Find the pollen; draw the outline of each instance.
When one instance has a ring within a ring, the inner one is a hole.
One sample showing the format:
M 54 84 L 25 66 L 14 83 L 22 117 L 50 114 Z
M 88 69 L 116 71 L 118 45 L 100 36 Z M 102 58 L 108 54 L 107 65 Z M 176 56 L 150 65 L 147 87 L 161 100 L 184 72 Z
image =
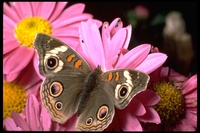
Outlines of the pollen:
M 160 101 L 154 107 L 154 108 L 158 113 L 159 114 L 161 119 L 161 123 L 167 126 L 173 126 L 183 117 L 185 109 L 185 105 L 183 93 L 182 95 L 181 90 L 172 85 L 171 83 L 167 82 L 160 82 L 162 83 L 157 83 L 153 85 L 152 89 L 160 96 Z
M 50 34 L 52 33 L 52 29 L 50 23 L 46 20 L 40 17 L 29 17 L 31 18 L 26 18 L 22 20 L 22 21 L 18 23 L 14 31 L 15 32 L 15 36 L 21 45 L 26 46 L 30 48 L 33 48 L 33 42 L 36 34 L 39 33 L 43 33 Z
M 26 92 L 24 88 L 20 85 L 14 82 L 4 82 L 3 85 L 3 119 L 10 117 L 11 117 L 11 111 L 13 110 L 18 113 L 21 113 L 24 108 L 25 108 L 26 100 Z

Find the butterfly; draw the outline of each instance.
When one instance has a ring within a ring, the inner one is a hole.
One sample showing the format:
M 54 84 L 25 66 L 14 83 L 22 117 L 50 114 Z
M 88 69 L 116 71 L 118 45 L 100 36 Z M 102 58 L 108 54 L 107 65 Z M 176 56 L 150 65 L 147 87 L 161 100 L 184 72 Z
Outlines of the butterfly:
M 108 127 L 111 123 L 115 114 L 115 108 L 120 109 L 124 109 L 130 102 L 134 96 L 141 92 L 145 90 L 149 81 L 149 76 L 143 72 L 131 69 L 115 69 L 104 72 L 101 70 L 101 66 L 97 66 L 93 71 L 86 61 L 75 51 L 66 44 L 58 39 L 46 34 L 42 33 L 38 33 L 35 38 L 34 45 L 39 57 L 39 64 L 38 66 L 40 74 L 44 76 L 45 78 L 41 86 L 40 93 L 41 98 L 43 104 L 47 110 L 53 120 L 59 123 L 63 124 L 75 114 L 77 115 L 77 119 L 75 129 L 78 131 L 102 131 Z

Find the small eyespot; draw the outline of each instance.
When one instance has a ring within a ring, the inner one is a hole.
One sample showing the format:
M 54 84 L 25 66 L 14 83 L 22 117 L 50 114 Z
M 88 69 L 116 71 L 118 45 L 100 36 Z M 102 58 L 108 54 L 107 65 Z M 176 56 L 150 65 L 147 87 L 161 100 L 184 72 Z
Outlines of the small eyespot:
M 93 123 L 93 119 L 94 118 L 90 117 L 86 120 L 86 123 L 84 123 L 88 126 L 92 124 Z
M 45 45 L 47 50 L 48 49 L 51 47 L 47 44 Z
M 138 84 L 138 80 L 134 80 L 134 85 L 137 86 Z
M 57 57 L 54 57 L 52 56 L 48 58 L 46 62 L 46 64 L 49 69 L 53 69 L 57 67 L 58 65 L 58 61 Z
M 97 116 L 98 120 L 103 120 L 108 114 L 108 109 L 107 105 L 104 105 L 100 107 L 97 113 Z
M 57 110 L 61 110 L 63 105 L 62 102 L 57 102 L 55 103 L 55 107 Z
M 51 96 L 56 97 L 60 95 L 63 91 L 63 87 L 61 83 L 57 82 L 53 82 L 50 87 L 50 94 Z

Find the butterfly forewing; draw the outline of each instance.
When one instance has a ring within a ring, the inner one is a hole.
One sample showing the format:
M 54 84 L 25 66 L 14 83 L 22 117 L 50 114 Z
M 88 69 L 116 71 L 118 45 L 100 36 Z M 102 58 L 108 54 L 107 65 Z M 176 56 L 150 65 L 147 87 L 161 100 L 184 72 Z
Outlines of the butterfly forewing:
M 41 75 L 45 76 L 57 74 L 57 73 L 63 71 L 61 70 L 78 71 L 83 71 L 81 72 L 86 73 L 90 72 L 90 68 L 86 61 L 71 48 L 61 41 L 46 34 L 40 33 L 38 35 L 37 33 L 34 43 L 35 47 L 38 52 L 39 58 L 39 70 Z

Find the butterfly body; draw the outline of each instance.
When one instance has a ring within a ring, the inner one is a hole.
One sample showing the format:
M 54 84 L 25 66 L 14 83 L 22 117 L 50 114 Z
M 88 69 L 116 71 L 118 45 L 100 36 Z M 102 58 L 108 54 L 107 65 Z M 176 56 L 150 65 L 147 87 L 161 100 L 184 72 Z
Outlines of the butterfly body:
M 102 131 L 109 126 L 113 119 L 115 112 L 115 107 L 119 109 L 124 109 L 130 102 L 133 97 L 140 92 L 145 90 L 149 80 L 149 76 L 142 72 L 130 69 L 119 69 L 103 72 L 100 66 L 98 66 L 93 70 L 91 70 L 88 64 L 81 56 L 68 46 L 62 42 L 57 39 L 45 34 L 39 33 L 35 39 L 34 44 L 39 56 L 39 68 L 41 76 L 42 75 L 46 77 L 42 84 L 40 93 L 42 101 L 44 105 L 50 114 L 53 120 L 63 124 L 69 119 L 76 113 L 78 117 L 76 125 L 76 130 L 87 131 Z

